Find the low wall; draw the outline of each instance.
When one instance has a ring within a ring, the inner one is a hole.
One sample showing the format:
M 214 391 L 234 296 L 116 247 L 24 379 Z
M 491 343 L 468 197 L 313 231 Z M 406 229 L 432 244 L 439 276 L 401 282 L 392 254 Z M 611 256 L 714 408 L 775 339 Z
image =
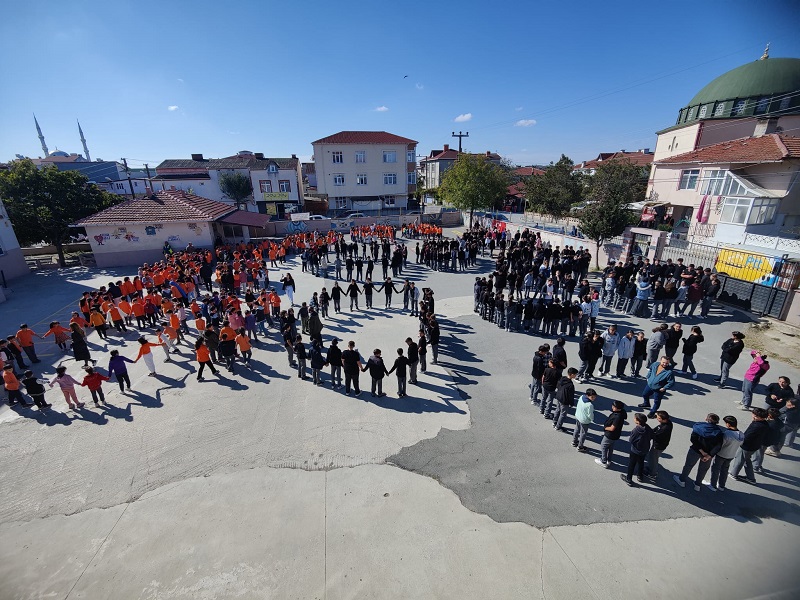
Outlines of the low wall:
M 10 280 L 30 273 L 30 270 L 25 260 L 24 253 L 19 247 L 5 251 L 0 257 L 0 268 L 6 280 Z M 2 286 L 2 279 L 0 279 L 0 286 Z
M 56 246 L 50 245 L 45 245 L 47 246 L 30 247 L 22 249 L 24 256 L 39 256 L 44 255 L 57 254 Z M 86 243 L 66 244 L 63 247 L 65 253 L 86 252 L 91 252 L 91 247 L 89 243 L 85 242 Z

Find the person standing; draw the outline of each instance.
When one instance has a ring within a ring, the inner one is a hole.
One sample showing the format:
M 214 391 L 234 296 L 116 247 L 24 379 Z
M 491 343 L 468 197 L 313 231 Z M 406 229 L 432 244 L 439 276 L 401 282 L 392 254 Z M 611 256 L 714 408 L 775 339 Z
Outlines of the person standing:
M 362 292 L 356 283 L 355 279 L 351 279 L 351 282 L 346 291 L 346 295 L 350 297 L 350 311 L 352 312 L 354 304 L 356 310 L 360 310 L 358 304 L 358 295 L 362 293 Z
M 652 364 L 648 370 L 646 385 L 642 393 L 643 403 L 639 404 L 637 408 L 645 408 L 650 409 L 648 417 L 653 419 L 659 408 L 665 392 L 673 387 L 675 382 L 672 364 L 668 357 L 664 356 L 657 362 Z M 650 406 L 650 398 L 653 397 L 653 407 Z
M 683 488 L 693 468 L 698 464 L 698 469 L 694 485 L 694 491 L 699 492 L 701 484 L 712 463 L 714 457 L 723 446 L 723 434 L 718 425 L 720 420 L 718 415 L 709 412 L 704 422 L 694 423 L 690 439 L 691 444 L 686 457 L 684 466 L 680 474 L 672 475 L 677 485 Z
M 659 463 L 660 456 L 670 443 L 673 426 L 672 422 L 667 411 L 660 410 L 655 413 L 658 424 L 653 430 L 653 444 L 648 454 L 645 475 L 652 481 L 656 481 L 658 473 Z
M 631 377 L 636 378 L 640 377 L 639 373 L 646 357 L 647 353 L 647 346 L 648 340 L 645 336 L 643 331 L 639 331 L 636 335 L 634 346 L 633 356 L 631 360 Z
M 24 377 L 21 382 L 32 399 L 41 412 L 53 406 L 45 402 L 45 389 L 43 385 L 46 381 L 36 378 L 32 370 L 28 370 L 24 372 Z
M 56 374 L 49 383 L 51 389 L 54 385 L 58 384 L 70 409 L 82 408 L 85 404 L 78 401 L 75 389 L 75 385 L 80 385 L 80 383 L 70 375 L 66 373 L 66 367 L 60 366 L 56 370 Z
M 569 368 L 567 372 L 567 376 L 562 376 L 558 384 L 555 396 L 556 400 L 555 414 L 553 416 L 553 427 L 558 431 L 563 431 L 563 424 L 569 409 L 574 406 L 575 398 L 574 400 L 575 393 L 574 380 L 577 376 L 578 370 L 574 368 Z
M 80 327 L 77 323 L 71 323 L 70 327 L 71 331 L 72 348 L 74 357 L 76 361 L 84 360 L 84 366 L 87 366 L 90 361 L 95 365 L 96 361 L 92 359 L 83 333 Z
M 408 349 L 407 356 L 409 371 L 409 382 L 412 384 L 417 384 L 417 368 L 419 361 L 418 344 L 413 341 L 411 337 L 405 339 Z
M 408 359 L 403 354 L 403 349 L 398 347 L 397 352 L 398 356 L 392 367 L 388 372 L 389 375 L 395 371 L 398 384 L 398 397 L 402 397 L 406 396 L 406 385 L 407 367 L 409 363 Z
M 768 385 L 765 400 L 767 406 L 771 408 L 782 409 L 787 401 L 793 398 L 794 394 L 791 388 L 791 383 L 789 378 L 785 376 L 781 376 L 776 383 L 772 383 Z
M 659 354 L 661 350 L 665 345 L 667 340 L 667 334 L 668 324 L 663 323 L 655 328 L 653 328 L 651 337 L 647 340 L 647 361 L 645 365 L 647 369 L 654 363 L 658 361 Z
M 664 353 L 670 360 L 674 367 L 676 364 L 674 358 L 680 345 L 683 333 L 681 324 L 676 322 L 665 331 L 666 339 L 664 346 Z
M 326 365 L 325 358 L 322 353 L 322 346 L 320 341 L 314 338 L 312 341 L 309 357 L 311 367 L 313 384 L 319 386 L 323 385 L 322 376 L 322 370 Z
M 382 390 L 382 381 L 384 376 L 389 375 L 382 358 L 380 349 L 375 349 L 365 365 L 361 370 L 364 372 L 369 370 L 372 381 L 371 386 L 371 395 L 374 397 L 379 397 L 387 395 Z
M 766 421 L 767 417 L 767 410 L 757 407 L 752 410 L 752 421 L 744 433 L 744 438 L 741 445 L 738 449 L 731 467 L 731 477 L 738 481 L 743 481 L 755 485 L 756 481 L 753 468 L 752 457 L 762 447 L 763 442 L 769 431 L 769 426 Z M 745 468 L 746 478 L 739 475 L 743 466 Z
M 573 440 L 572 445 L 577 448 L 577 451 L 583 453 L 587 452 L 585 445 L 585 439 L 594 418 L 594 408 L 593 403 L 597 397 L 595 389 L 589 388 L 578 400 L 576 407 L 575 419 L 576 423 L 573 435 Z
M 693 362 L 693 358 L 697 351 L 698 344 L 702 343 L 705 339 L 699 326 L 693 326 L 689 336 L 683 339 L 683 361 L 681 370 L 676 372 L 692 373 L 692 378 L 696 380 L 698 376 L 696 369 Z
M 650 450 L 652 442 L 653 431 L 647 423 L 647 418 L 644 413 L 636 413 L 634 419 L 636 423 L 629 436 L 630 449 L 629 456 L 629 462 L 626 474 L 620 474 L 620 478 L 629 486 L 633 486 L 632 476 L 638 470 L 637 482 L 644 483 L 643 473 L 645 458 Z
M 617 348 L 617 354 L 618 358 L 616 368 L 616 378 L 621 379 L 626 379 L 625 371 L 628 364 L 634 353 L 635 345 L 634 330 L 628 330 L 626 334 L 620 338 L 618 347 Z
M 331 381 L 332 389 L 339 389 L 342 385 L 342 352 L 338 345 L 338 338 L 333 338 L 330 343 L 326 357 L 326 363 L 331 366 Z
M 760 448 L 753 456 L 752 461 L 754 472 L 760 474 L 764 473 L 763 465 L 764 457 L 771 447 L 781 442 L 783 438 L 783 424 L 780 411 L 776 408 L 769 408 L 767 411 L 767 423 L 769 428 Z M 775 453 L 770 451 L 770 455 L 775 456 Z
M 104 393 L 102 389 L 102 381 L 108 381 L 110 378 L 94 371 L 93 367 L 88 367 L 86 370 L 86 375 L 80 386 L 88 387 L 96 407 L 99 407 L 101 402 L 106 405 Z
M 532 405 L 538 405 L 539 401 L 538 397 L 542 390 L 542 378 L 544 371 L 548 364 L 550 356 L 548 345 L 540 345 L 532 360 L 531 376 L 530 393 L 530 401 Z
M 252 355 L 252 347 L 250 339 L 246 332 L 246 328 L 242 327 L 237 330 L 237 334 L 234 340 L 244 363 L 247 367 L 252 369 L 251 361 Z
M 348 348 L 342 352 L 342 361 L 345 378 L 345 391 L 346 395 L 350 395 L 351 383 L 356 396 L 360 396 L 361 392 L 359 385 L 359 376 L 362 369 L 361 357 L 359 352 L 355 349 L 355 341 L 348 341 Z
M 750 353 L 753 359 L 743 377 L 742 388 L 742 398 L 740 402 L 743 410 L 750 410 L 753 392 L 756 387 L 759 383 L 762 376 L 770 369 L 770 365 L 767 359 L 767 355 L 755 350 Z
M 33 404 L 28 404 L 22 394 L 20 387 L 20 383 L 16 376 L 13 365 L 9 362 L 3 366 L 3 383 L 8 395 L 8 405 L 13 407 L 16 403 L 20 403 L 23 407 L 33 406 Z
M 783 427 L 782 431 L 783 435 L 782 439 L 776 444 L 766 451 L 768 455 L 777 457 L 781 455 L 781 451 L 784 445 L 792 447 L 800 424 L 800 410 L 797 405 L 798 401 L 794 398 L 789 398 L 783 407 L 779 409 L 780 418 L 783 423 Z
M 438 352 L 440 337 L 440 331 L 438 323 L 432 313 L 429 318 L 428 327 L 428 339 L 432 354 L 432 364 L 438 364 Z
M 426 372 L 427 339 L 424 330 L 420 328 L 418 336 L 418 350 L 420 370 L 421 374 Z
M 617 326 L 612 324 L 607 329 L 601 336 L 603 343 L 601 351 L 602 355 L 601 365 L 599 371 L 599 376 L 603 377 L 608 375 L 611 369 L 611 363 L 620 343 L 620 336 L 617 332 Z
M 722 422 L 726 425 L 722 428 L 723 438 L 722 447 L 714 457 L 710 473 L 710 479 L 702 482 L 713 492 L 724 491 L 728 475 L 729 467 L 744 439 L 744 434 L 737 429 L 737 419 L 732 416 L 725 416 Z
M 729 339 L 724 342 L 721 347 L 722 352 L 720 358 L 721 362 L 720 371 L 720 376 L 714 380 L 718 382 L 718 388 L 723 389 L 729 376 L 730 368 L 735 364 L 744 348 L 744 341 L 745 335 L 738 331 L 734 331 Z
M 595 459 L 595 463 L 608 469 L 612 465 L 613 449 L 616 441 L 620 438 L 623 426 L 627 416 L 624 403 L 618 400 L 614 400 L 612 404 L 612 411 L 604 423 L 604 434 L 601 443 L 601 457 Z
M 154 360 L 152 353 L 152 348 L 159 346 L 163 346 L 163 342 L 154 343 L 148 342 L 145 337 L 141 337 L 137 340 L 140 345 L 137 357 L 133 362 L 137 362 L 141 359 L 144 361 L 149 371 L 149 376 L 155 377 L 156 375 Z
M 129 392 L 131 388 L 131 384 L 125 363 L 133 364 L 133 361 L 126 357 L 120 355 L 118 350 L 114 349 L 110 353 L 111 358 L 109 360 L 108 370 L 109 377 L 114 374 L 119 385 L 121 393 L 125 393 L 125 384 Z
M 293 348 L 297 362 L 297 376 L 303 380 L 307 379 L 307 353 L 305 345 L 302 341 L 302 336 L 298 334 L 295 339 Z
M 208 366 L 214 375 L 219 375 L 211 359 L 210 351 L 203 337 L 201 337 L 196 340 L 195 345 L 196 358 L 200 366 L 197 373 L 197 381 L 203 381 L 202 373 L 205 367 Z
M 557 387 L 561 377 L 560 372 L 556 367 L 553 359 L 550 357 L 542 375 L 542 385 L 543 395 L 540 409 L 540 413 L 545 416 L 545 419 L 553 419 L 552 411 L 557 403 L 556 396 Z
M 33 340 L 33 336 L 43 339 L 41 336 L 29 328 L 27 324 L 21 324 L 19 329 L 16 334 L 16 339 L 24 352 L 32 363 L 38 363 L 42 362 L 38 358 L 35 351 L 35 346 Z

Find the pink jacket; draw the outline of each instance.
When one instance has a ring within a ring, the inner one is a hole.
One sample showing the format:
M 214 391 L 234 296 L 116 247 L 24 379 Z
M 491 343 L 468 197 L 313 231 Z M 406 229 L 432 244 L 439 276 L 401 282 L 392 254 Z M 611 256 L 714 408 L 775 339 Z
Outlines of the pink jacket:
M 744 376 L 745 379 L 752 382 L 758 377 L 762 376 L 769 370 L 770 366 L 761 356 L 756 356 L 754 352 L 751 352 L 751 356 L 755 358 L 747 370 Z

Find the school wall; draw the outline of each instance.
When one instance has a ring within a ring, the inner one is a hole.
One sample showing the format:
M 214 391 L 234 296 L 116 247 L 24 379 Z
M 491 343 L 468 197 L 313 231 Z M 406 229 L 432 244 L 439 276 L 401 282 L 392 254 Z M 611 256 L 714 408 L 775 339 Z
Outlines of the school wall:
M 15 278 L 29 273 L 30 272 L 17 239 L 11 223 L 2 201 L 0 201 L 0 269 L 7 280 Z M 2 286 L 2 281 L 0 278 L 0 286 Z
M 169 242 L 175 249 L 184 248 L 190 243 L 199 248 L 213 248 L 212 223 L 204 222 L 191 223 L 181 222 L 179 223 L 137 223 L 125 225 L 86 226 L 87 235 L 98 267 L 130 266 L 139 265 L 145 262 L 151 263 L 163 259 L 162 250 L 165 241 Z

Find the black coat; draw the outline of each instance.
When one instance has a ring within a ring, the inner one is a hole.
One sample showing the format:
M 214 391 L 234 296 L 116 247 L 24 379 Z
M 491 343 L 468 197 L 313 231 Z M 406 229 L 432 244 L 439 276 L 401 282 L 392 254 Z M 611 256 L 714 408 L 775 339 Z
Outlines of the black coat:
M 556 392 L 556 398 L 560 404 L 570 407 L 574 406 L 574 402 L 575 390 L 573 381 L 568 377 L 564 376 L 559 380 Z
M 743 341 L 731 338 L 725 341 L 721 347 L 722 352 L 721 355 L 721 360 L 732 365 L 737 361 L 744 348 L 744 343 Z

